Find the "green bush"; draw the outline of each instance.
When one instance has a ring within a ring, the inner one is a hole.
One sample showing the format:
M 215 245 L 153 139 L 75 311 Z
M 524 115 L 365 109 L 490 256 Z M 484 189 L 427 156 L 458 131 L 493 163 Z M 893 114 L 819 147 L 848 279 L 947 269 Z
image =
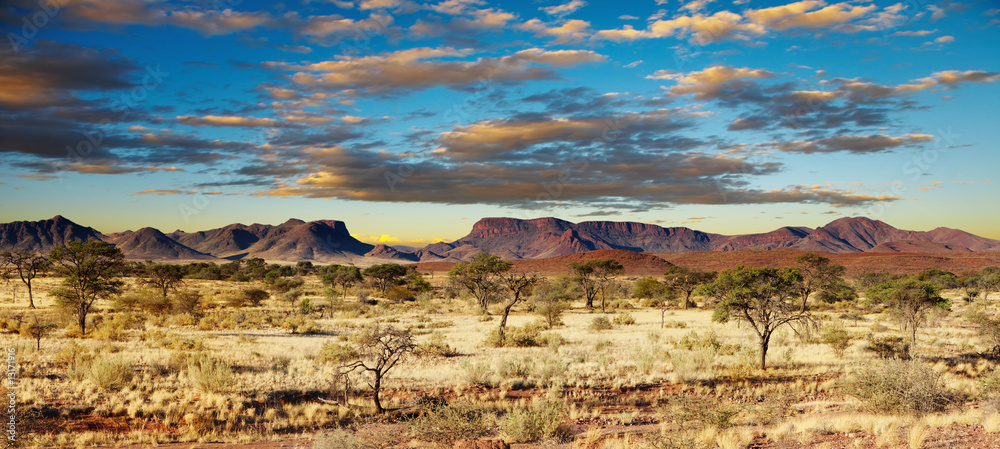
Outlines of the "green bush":
M 431 356 L 452 357 L 458 355 L 458 352 L 445 341 L 444 335 L 438 332 L 433 332 L 430 336 L 427 341 L 419 345 L 416 354 L 419 356 Z
M 820 336 L 821 341 L 829 346 L 835 353 L 838 358 L 842 358 L 847 348 L 850 347 L 853 337 L 846 329 L 840 326 L 828 325 L 824 327 L 824 328 Z
M 948 392 L 940 379 L 940 375 L 927 366 L 915 360 L 911 361 L 891 359 L 865 367 L 842 382 L 841 385 L 845 393 L 862 401 L 867 410 L 878 413 L 913 413 L 920 414 L 944 411 L 953 400 L 952 394 Z
M 522 326 L 507 326 L 503 345 L 500 344 L 499 329 L 495 328 L 488 334 L 485 342 L 488 346 L 495 347 L 534 347 L 543 345 L 544 339 L 542 333 L 546 326 L 541 323 L 527 323 Z
M 349 346 L 329 341 L 323 344 L 316 359 L 321 362 L 337 364 L 343 364 L 357 360 L 358 354 L 356 350 Z
M 489 435 L 496 424 L 496 416 L 495 412 L 480 405 L 460 402 L 434 407 L 411 422 L 410 427 L 412 437 L 418 440 L 430 443 L 443 448 L 452 448 L 458 439 L 478 439 Z

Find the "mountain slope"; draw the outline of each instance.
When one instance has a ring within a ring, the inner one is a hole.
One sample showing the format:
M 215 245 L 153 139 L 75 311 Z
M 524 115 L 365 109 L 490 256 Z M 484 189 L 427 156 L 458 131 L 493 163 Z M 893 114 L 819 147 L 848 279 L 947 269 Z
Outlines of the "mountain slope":
M 85 241 L 91 239 L 106 240 L 105 236 L 92 228 L 79 225 L 57 214 L 53 219 L 34 221 L 22 221 L 0 224 L 0 250 L 27 250 L 39 252 L 47 252 L 53 248 L 64 244 L 70 241 Z
M 199 252 L 181 244 L 154 228 L 146 227 L 130 233 L 125 233 L 112 241 L 125 255 L 128 259 L 151 260 L 201 260 L 216 259 L 213 256 Z

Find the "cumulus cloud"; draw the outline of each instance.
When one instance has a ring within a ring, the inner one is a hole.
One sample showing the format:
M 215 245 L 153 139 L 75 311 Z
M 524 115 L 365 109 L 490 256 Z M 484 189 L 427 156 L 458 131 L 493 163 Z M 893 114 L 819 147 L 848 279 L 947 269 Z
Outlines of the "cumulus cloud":
M 880 10 L 874 5 L 856 5 L 846 2 L 827 5 L 824 0 L 806 0 L 762 9 L 748 9 L 739 13 L 723 10 L 710 15 L 702 12 L 708 2 L 703 0 L 693 0 L 680 7 L 681 13 L 669 18 L 657 15 L 646 28 L 638 30 L 628 25 L 618 29 L 599 30 L 593 38 L 617 41 L 673 37 L 686 38 L 697 44 L 706 44 L 726 40 L 749 41 L 771 33 L 789 32 L 799 30 L 818 32 L 833 31 L 847 33 L 885 30 L 901 20 L 902 6 L 890 5 Z
M 61 19 L 68 20 L 76 26 L 93 28 L 105 24 L 127 25 L 138 24 L 152 26 L 168 25 L 191 29 L 207 36 L 226 34 L 250 29 L 274 23 L 276 18 L 265 12 L 240 12 L 230 9 L 212 10 L 203 10 L 190 7 L 179 8 L 165 3 L 140 0 L 61 0 L 57 2 L 62 8 L 59 13 Z M 20 6 L 30 9 L 36 9 L 36 2 L 23 0 L 18 2 Z
M 519 29 L 527 31 L 534 32 L 536 37 L 553 37 L 555 44 L 580 41 L 586 38 L 591 34 L 590 29 L 590 22 L 576 19 L 566 21 L 560 25 L 557 26 L 544 23 L 538 19 L 532 19 L 518 26 Z
M 665 71 L 658 71 L 646 78 L 651 79 L 670 79 L 676 81 L 677 85 L 670 88 L 670 94 L 678 95 L 694 94 L 695 100 L 708 100 L 720 98 L 726 89 L 739 89 L 745 85 L 741 80 L 750 79 L 772 78 L 774 74 L 766 70 L 761 69 L 735 68 L 727 66 L 715 66 L 699 71 L 682 74 Z
M 333 60 L 304 65 L 272 64 L 277 68 L 296 71 L 291 78 L 297 84 L 315 88 L 354 89 L 361 92 L 385 93 L 390 91 L 426 89 L 439 86 L 452 87 L 464 87 L 479 83 L 506 82 L 558 78 L 553 68 L 562 68 L 588 63 L 605 61 L 606 57 L 590 50 L 562 50 L 548 51 L 537 48 L 525 49 L 503 57 L 483 57 L 470 61 L 449 61 L 442 58 L 469 56 L 473 51 L 450 48 L 425 48 L 408 49 L 381 55 L 359 57 L 343 56 Z

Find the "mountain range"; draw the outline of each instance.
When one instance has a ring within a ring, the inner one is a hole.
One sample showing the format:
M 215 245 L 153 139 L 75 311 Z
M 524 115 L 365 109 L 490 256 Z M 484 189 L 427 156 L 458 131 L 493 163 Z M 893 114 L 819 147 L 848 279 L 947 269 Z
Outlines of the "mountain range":
M 543 259 L 601 250 L 621 250 L 650 253 L 679 253 L 701 251 L 714 251 L 794 249 L 834 253 L 885 252 L 955 253 L 962 252 L 1000 251 L 1000 241 L 981 237 L 957 229 L 939 228 L 929 231 L 900 230 L 881 221 L 862 217 L 840 218 L 816 229 L 805 227 L 783 227 L 767 233 L 734 235 L 712 234 L 684 227 L 666 227 L 634 222 L 588 221 L 575 223 L 555 218 L 521 219 L 497 217 L 480 219 L 466 236 L 449 243 L 439 242 L 418 249 L 364 243 L 351 236 L 344 222 L 332 220 L 306 221 L 291 219 L 279 225 L 253 224 L 233 224 L 220 228 L 196 232 L 175 231 L 166 234 L 152 227 L 106 235 L 60 216 L 47 220 L 0 223 L 0 249 L 45 251 L 72 240 L 96 239 L 115 244 L 131 259 L 192 261 L 259 257 L 269 261 L 297 262 L 304 259 L 321 263 L 353 263 L 360 265 L 388 262 L 450 262 L 468 260 L 482 251 L 507 259 Z

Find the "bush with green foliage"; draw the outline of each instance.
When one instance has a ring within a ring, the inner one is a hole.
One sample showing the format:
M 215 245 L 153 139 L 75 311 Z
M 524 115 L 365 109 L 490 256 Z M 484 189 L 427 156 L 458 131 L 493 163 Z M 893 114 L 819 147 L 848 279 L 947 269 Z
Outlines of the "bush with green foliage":
M 820 337 L 821 341 L 832 349 L 838 358 L 842 358 L 847 348 L 850 347 L 853 337 L 843 326 L 828 325 L 823 328 Z
M 607 317 L 603 316 L 599 316 L 592 319 L 589 325 L 589 329 L 597 331 L 608 330 L 613 329 L 613 325 L 611 321 Z
M 90 362 L 86 370 L 86 378 L 95 384 L 99 389 L 106 390 L 120 390 L 131 384 L 133 376 L 133 371 L 132 362 L 123 358 L 121 355 L 97 358 Z

